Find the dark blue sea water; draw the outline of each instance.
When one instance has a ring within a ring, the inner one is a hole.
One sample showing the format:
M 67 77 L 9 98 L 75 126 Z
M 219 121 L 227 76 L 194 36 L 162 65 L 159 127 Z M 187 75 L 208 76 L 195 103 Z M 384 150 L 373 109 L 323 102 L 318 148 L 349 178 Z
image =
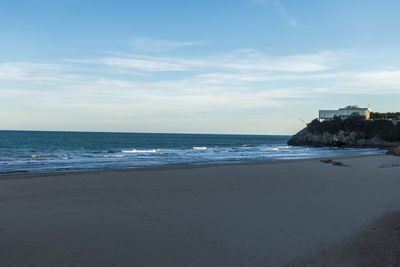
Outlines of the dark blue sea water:
M 376 149 L 355 149 L 323 148 L 291 147 L 286 144 L 290 136 L 263 135 L 226 135 L 204 134 L 170 134 L 136 133 L 106 133 L 72 132 L 12 131 L 0 131 L 0 174 L 19 173 L 32 173 L 111 169 L 131 168 L 174 165 L 192 165 L 224 163 L 248 162 L 337 156 L 379 153 L 383 151 Z

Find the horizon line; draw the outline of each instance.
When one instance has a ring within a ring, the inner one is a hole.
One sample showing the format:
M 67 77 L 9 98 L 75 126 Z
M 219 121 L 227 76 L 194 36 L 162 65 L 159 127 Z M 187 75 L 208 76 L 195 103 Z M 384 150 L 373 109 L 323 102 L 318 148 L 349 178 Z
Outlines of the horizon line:
M 107 133 L 128 134 L 167 134 L 188 135 L 240 135 L 261 136 L 293 136 L 293 134 L 254 134 L 246 133 L 248 134 L 242 133 L 195 133 L 173 132 L 141 132 L 119 131 L 93 131 L 71 130 L 31 130 L 23 129 L 25 130 L 7 129 L 0 129 L 0 132 L 15 132 L 19 131 L 24 132 L 55 132 L 76 133 Z

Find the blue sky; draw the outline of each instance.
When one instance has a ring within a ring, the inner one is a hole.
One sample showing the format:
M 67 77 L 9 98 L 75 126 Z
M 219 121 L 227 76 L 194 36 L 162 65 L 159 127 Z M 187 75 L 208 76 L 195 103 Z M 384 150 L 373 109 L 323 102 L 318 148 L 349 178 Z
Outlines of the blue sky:
M 65 130 L 152 132 L 280 134 L 293 134 L 305 126 L 301 120 L 309 121 L 317 116 L 318 109 L 332 109 L 351 104 L 370 107 L 375 111 L 400 111 L 400 30 L 400 1 L 347 0 L 329 1 L 262 0 L 210 1 L 128 1 L 40 0 L 32 1 L 6 0 L 0 4 L 0 129 Z

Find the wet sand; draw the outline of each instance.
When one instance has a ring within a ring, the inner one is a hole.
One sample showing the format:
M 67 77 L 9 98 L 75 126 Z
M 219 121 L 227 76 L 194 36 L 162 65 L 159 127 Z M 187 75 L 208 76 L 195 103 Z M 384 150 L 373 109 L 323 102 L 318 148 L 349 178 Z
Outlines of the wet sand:
M 0 176 L 0 252 L 1 266 L 391 266 L 400 266 L 398 246 L 400 242 L 400 157 L 379 155 L 356 157 L 334 158 L 332 162 L 322 162 L 318 159 L 287 161 L 267 163 L 189 167 L 177 167 L 53 174 Z

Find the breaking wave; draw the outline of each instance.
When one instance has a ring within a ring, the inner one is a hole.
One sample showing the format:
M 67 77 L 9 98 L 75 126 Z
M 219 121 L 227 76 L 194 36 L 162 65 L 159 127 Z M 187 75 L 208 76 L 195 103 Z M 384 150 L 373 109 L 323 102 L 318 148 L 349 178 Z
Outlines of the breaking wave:
M 130 150 L 123 150 L 120 152 L 125 153 L 154 153 L 162 151 L 161 149 L 155 149 L 143 150 L 139 150 L 134 149 Z
M 328 157 L 347 155 L 374 154 L 383 152 L 377 149 L 344 149 L 293 147 L 285 145 L 290 136 L 246 136 L 242 135 L 158 134 L 86 133 L 30 132 L 22 131 L 0 132 L 0 174 L 29 172 L 33 173 L 46 172 L 110 169 L 132 168 L 174 165 L 198 165 L 205 164 L 279 160 L 305 158 Z
M 199 150 L 205 150 L 208 148 L 204 146 L 200 147 L 195 146 L 193 147 L 192 148 L 192 149 Z

